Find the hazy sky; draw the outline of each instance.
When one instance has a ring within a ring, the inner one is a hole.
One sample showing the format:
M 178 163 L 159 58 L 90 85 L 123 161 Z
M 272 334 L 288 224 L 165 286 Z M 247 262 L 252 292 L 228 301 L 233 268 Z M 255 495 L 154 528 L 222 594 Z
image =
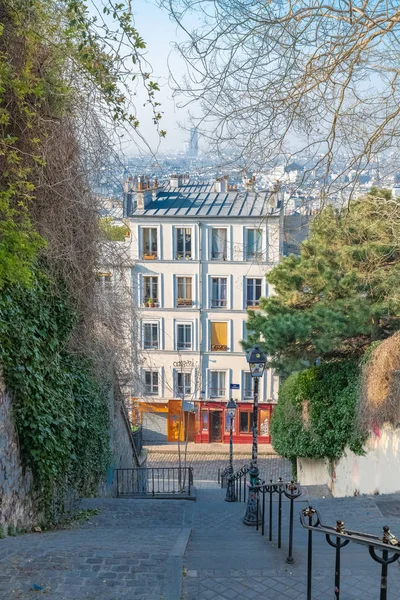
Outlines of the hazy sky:
M 135 22 L 137 28 L 147 45 L 147 57 L 153 69 L 153 78 L 159 82 L 162 91 L 156 95 L 162 104 L 161 110 L 164 114 L 160 128 L 167 130 L 167 136 L 161 143 L 160 150 L 164 151 L 169 149 L 182 150 L 186 148 L 189 133 L 181 130 L 178 124 L 188 125 L 188 111 L 184 109 L 178 109 L 172 95 L 172 91 L 168 83 L 169 74 L 168 63 L 173 69 L 178 79 L 182 76 L 185 70 L 185 62 L 172 47 L 173 43 L 184 38 L 182 33 L 169 18 L 168 14 L 157 7 L 152 1 L 136 0 L 134 4 Z M 142 101 L 137 103 L 137 113 L 141 124 L 140 129 L 142 133 L 154 150 L 158 142 L 158 137 L 147 110 L 143 109 L 143 97 Z

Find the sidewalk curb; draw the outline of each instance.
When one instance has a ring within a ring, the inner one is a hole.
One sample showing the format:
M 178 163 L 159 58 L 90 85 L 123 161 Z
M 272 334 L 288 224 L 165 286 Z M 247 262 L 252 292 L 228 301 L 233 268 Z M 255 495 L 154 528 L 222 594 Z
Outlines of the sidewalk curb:
M 191 528 L 184 528 L 179 535 L 171 551 L 167 560 L 167 570 L 166 593 L 165 600 L 180 600 L 182 596 L 183 561 L 184 554 L 191 535 Z
M 195 455 L 220 456 L 229 456 L 229 451 L 212 452 L 205 450 L 199 450 L 193 451 L 191 450 L 187 452 L 187 456 Z M 148 450 L 148 456 L 156 454 L 173 455 L 177 454 L 177 450 L 166 450 L 161 448 L 157 449 L 152 448 Z M 271 451 L 265 452 L 258 450 L 258 456 L 270 456 L 280 458 L 275 452 Z M 241 456 L 248 456 L 245 452 L 242 453 L 236 449 L 235 454 Z

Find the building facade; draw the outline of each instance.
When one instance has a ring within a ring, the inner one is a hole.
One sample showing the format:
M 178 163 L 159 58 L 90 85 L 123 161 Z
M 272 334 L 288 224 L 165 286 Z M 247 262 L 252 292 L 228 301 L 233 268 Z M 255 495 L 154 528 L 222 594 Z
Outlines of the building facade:
M 264 275 L 278 263 L 282 248 L 282 213 L 277 193 L 269 192 L 237 191 L 224 179 L 208 184 L 194 185 L 174 175 L 169 184 L 159 189 L 157 182 L 134 180 L 125 186 L 124 211 L 131 230 L 132 290 L 137 332 L 133 339 L 139 367 L 133 391 L 141 411 L 147 441 L 158 442 L 188 438 L 197 442 L 227 442 L 229 438 L 229 423 L 224 409 L 230 396 L 239 404 L 234 426 L 234 439 L 238 443 L 251 441 L 253 394 L 252 381 L 241 343 L 246 337 L 247 310 L 258 310 L 259 299 L 272 293 Z M 260 442 L 270 442 L 269 426 L 271 413 L 277 400 L 279 379 L 271 370 L 267 370 L 260 384 L 260 409 L 259 428 Z

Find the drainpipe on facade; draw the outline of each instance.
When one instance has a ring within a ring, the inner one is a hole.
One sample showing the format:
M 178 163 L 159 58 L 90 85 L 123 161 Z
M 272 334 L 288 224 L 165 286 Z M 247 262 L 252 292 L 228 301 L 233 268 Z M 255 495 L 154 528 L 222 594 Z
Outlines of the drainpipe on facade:
M 199 289 L 198 293 L 199 309 L 199 330 L 198 334 L 199 338 L 199 364 L 200 390 L 200 401 L 202 398 L 201 392 L 204 387 L 203 377 L 202 358 L 202 308 L 203 290 L 202 285 L 203 277 L 202 268 L 203 270 L 202 249 L 202 231 L 201 222 L 198 222 L 198 236 L 199 242 L 198 246 L 199 258 L 199 267 L 198 271 L 199 275 Z M 201 419 L 201 414 L 198 415 L 199 419 Z

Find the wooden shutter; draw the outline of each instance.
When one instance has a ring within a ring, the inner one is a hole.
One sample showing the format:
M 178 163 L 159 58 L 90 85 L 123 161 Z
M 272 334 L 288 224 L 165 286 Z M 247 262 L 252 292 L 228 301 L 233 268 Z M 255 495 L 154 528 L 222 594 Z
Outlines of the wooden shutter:
M 227 322 L 211 322 L 211 350 L 227 350 Z

